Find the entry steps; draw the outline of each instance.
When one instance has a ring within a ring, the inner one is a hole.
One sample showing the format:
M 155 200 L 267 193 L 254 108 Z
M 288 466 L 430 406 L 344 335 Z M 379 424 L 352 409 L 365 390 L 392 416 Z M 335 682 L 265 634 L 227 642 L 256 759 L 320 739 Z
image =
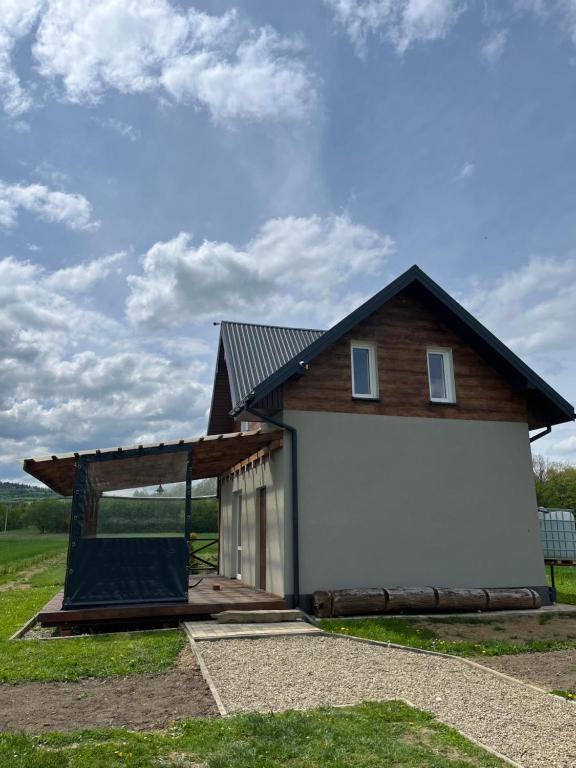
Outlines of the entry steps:
M 210 621 L 187 621 L 183 622 L 184 629 L 191 640 L 209 640 L 281 636 L 285 635 L 322 634 L 322 630 L 310 622 L 308 617 L 303 612 L 296 610 L 256 610 L 250 611 L 230 610 L 214 614 Z

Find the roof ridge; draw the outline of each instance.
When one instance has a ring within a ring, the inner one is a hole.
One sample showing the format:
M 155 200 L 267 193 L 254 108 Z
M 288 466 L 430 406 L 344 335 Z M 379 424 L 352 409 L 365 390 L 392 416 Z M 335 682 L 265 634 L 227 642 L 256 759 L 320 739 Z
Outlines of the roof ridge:
M 259 323 L 236 321 L 222 320 L 219 325 L 246 325 L 254 327 L 271 328 L 282 330 L 306 331 L 316 333 L 325 333 L 327 329 L 319 329 L 287 326 Z

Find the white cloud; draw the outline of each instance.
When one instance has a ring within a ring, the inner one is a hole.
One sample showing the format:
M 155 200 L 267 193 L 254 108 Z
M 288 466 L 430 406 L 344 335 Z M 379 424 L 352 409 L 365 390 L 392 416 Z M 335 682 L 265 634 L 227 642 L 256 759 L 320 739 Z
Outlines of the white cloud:
M 281 36 L 271 27 L 253 28 L 233 10 L 216 17 L 191 9 L 184 11 L 166 0 L 101 0 L 95 3 L 90 0 L 47 0 L 46 11 L 41 17 L 33 50 L 42 76 L 63 82 L 65 99 L 79 103 L 98 102 L 109 88 L 125 93 L 166 92 L 176 100 L 207 107 L 215 119 L 226 120 L 234 118 L 261 119 L 272 117 L 300 118 L 307 113 L 315 98 L 313 79 L 300 57 L 301 45 L 296 41 Z
M 17 74 L 12 65 L 12 54 L 17 42 L 30 32 L 43 4 L 43 0 L 0 0 L 0 99 L 8 115 L 16 117 L 27 111 L 32 106 L 32 98 L 22 85 Z
M 290 54 L 297 53 L 301 46 L 295 41 L 283 39 L 272 29 L 268 27 L 259 31 L 258 35 L 239 45 L 233 62 L 224 60 L 215 52 L 202 51 L 194 55 L 179 56 L 165 66 L 160 82 L 177 101 L 196 101 L 206 105 L 217 120 L 227 120 L 237 118 L 265 119 L 279 116 L 297 118 L 303 117 L 311 108 L 314 98 L 314 93 L 308 72 L 298 60 L 292 58 Z
M 513 0 L 514 8 L 517 12 L 530 14 L 541 21 L 552 20 L 557 22 L 565 33 L 571 38 L 572 42 L 576 45 L 576 0 Z
M 576 270 L 576 257 L 561 259 L 533 257 L 516 270 L 505 273 L 495 281 L 476 286 L 462 301 L 470 311 L 570 402 L 576 403 Z M 534 445 L 536 453 L 544 453 L 550 458 L 576 461 L 576 436 L 574 423 L 555 426 L 552 434 Z
M 492 285 L 478 288 L 465 300 L 471 311 L 475 314 L 520 355 L 531 355 L 561 351 L 572 358 L 576 350 L 576 336 L 573 331 L 576 326 L 576 257 L 563 260 L 532 257 L 526 264 L 514 272 L 507 272 Z
M 492 31 L 481 47 L 481 55 L 488 64 L 489 66 L 494 67 L 498 62 L 502 56 L 506 47 L 508 36 L 508 30 L 504 29 L 497 29 Z
M 132 142 L 137 141 L 140 136 L 140 132 L 130 124 L 114 118 L 109 118 L 104 120 L 96 119 L 95 121 L 100 125 L 113 131 L 122 137 L 127 139 Z
M 557 0 L 556 6 L 559 14 L 562 26 L 566 29 L 570 36 L 573 43 L 576 45 L 576 0 Z
M 574 455 L 576 458 L 576 437 L 574 435 L 552 444 L 552 449 L 554 453 L 559 454 L 565 454 L 569 456 Z
M 474 175 L 476 168 L 475 164 L 470 162 L 466 162 L 462 167 L 456 177 L 456 180 L 463 180 L 470 177 Z
M 195 247 L 190 234 L 182 233 L 170 241 L 156 243 L 142 259 L 143 274 L 128 277 L 131 290 L 127 305 L 127 314 L 132 323 L 151 326 L 171 326 L 209 318 L 221 319 L 230 313 L 254 313 L 254 303 L 257 299 L 259 317 L 282 317 L 304 315 L 325 318 L 333 313 L 350 278 L 378 274 L 394 249 L 393 239 L 351 222 L 346 216 L 312 217 L 306 218 L 289 217 L 268 221 L 252 240 L 240 247 L 224 242 L 205 242 Z
M 16 224 L 19 210 L 26 210 L 44 221 L 51 223 L 60 223 L 74 230 L 86 230 L 91 231 L 99 227 L 99 222 L 92 220 L 92 206 L 83 195 L 52 190 L 43 185 L 37 184 L 24 185 L 20 184 L 7 184 L 0 181 L 0 227 L 9 228 Z
M 416 42 L 430 41 L 445 38 L 467 5 L 461 0 L 323 0 L 333 11 L 336 22 L 344 28 L 359 55 L 365 55 L 368 38 L 372 35 L 379 35 L 386 39 L 401 54 Z
M 43 281 L 44 285 L 55 290 L 76 293 L 85 291 L 97 282 L 101 281 L 114 272 L 119 273 L 118 263 L 127 257 L 125 252 L 119 252 L 108 256 L 98 258 L 86 263 L 60 269 L 53 272 Z
M 195 359 L 194 355 L 176 360 L 160 351 L 148 351 L 146 339 L 135 335 L 122 324 L 100 312 L 92 310 L 80 295 L 64 296 L 55 286 L 62 283 L 36 264 L 11 258 L 0 259 L 0 433 L 3 437 L 0 463 L 5 465 L 5 474 L 17 476 L 19 463 L 23 457 L 57 451 L 131 443 L 143 431 L 159 439 L 182 437 L 203 431 L 209 400 L 209 385 L 202 380 L 208 377 L 207 362 Z
M 534 13 L 535 15 L 544 16 L 547 8 L 546 4 L 546 0 L 513 0 L 514 10 Z

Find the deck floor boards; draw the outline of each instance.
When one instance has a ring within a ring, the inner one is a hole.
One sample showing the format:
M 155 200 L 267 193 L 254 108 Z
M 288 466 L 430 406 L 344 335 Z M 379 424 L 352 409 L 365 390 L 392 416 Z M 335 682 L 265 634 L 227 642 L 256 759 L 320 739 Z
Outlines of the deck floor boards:
M 207 616 L 226 610 L 283 609 L 287 607 L 283 597 L 251 587 L 240 581 L 221 576 L 211 575 L 204 577 L 198 586 L 189 588 L 188 603 L 166 603 L 66 609 L 62 609 L 63 591 L 50 600 L 38 614 L 38 619 L 43 626 L 58 626 L 76 624 L 97 624 L 103 622 L 144 621 L 159 619 L 183 620 L 189 617 Z M 199 577 L 191 577 L 190 584 L 195 584 Z

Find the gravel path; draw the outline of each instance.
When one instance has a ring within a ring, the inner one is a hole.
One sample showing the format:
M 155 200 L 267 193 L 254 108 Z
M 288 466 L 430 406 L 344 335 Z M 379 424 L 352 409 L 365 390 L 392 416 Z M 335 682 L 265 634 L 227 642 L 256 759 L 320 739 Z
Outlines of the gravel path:
M 576 705 L 455 659 L 438 657 L 356 642 L 347 638 L 310 636 L 213 641 L 197 643 L 201 653 L 228 712 L 303 709 L 326 705 L 349 705 L 368 700 L 403 699 L 422 709 L 432 712 L 441 720 L 463 733 L 528 768 L 574 768 L 576 764 Z

